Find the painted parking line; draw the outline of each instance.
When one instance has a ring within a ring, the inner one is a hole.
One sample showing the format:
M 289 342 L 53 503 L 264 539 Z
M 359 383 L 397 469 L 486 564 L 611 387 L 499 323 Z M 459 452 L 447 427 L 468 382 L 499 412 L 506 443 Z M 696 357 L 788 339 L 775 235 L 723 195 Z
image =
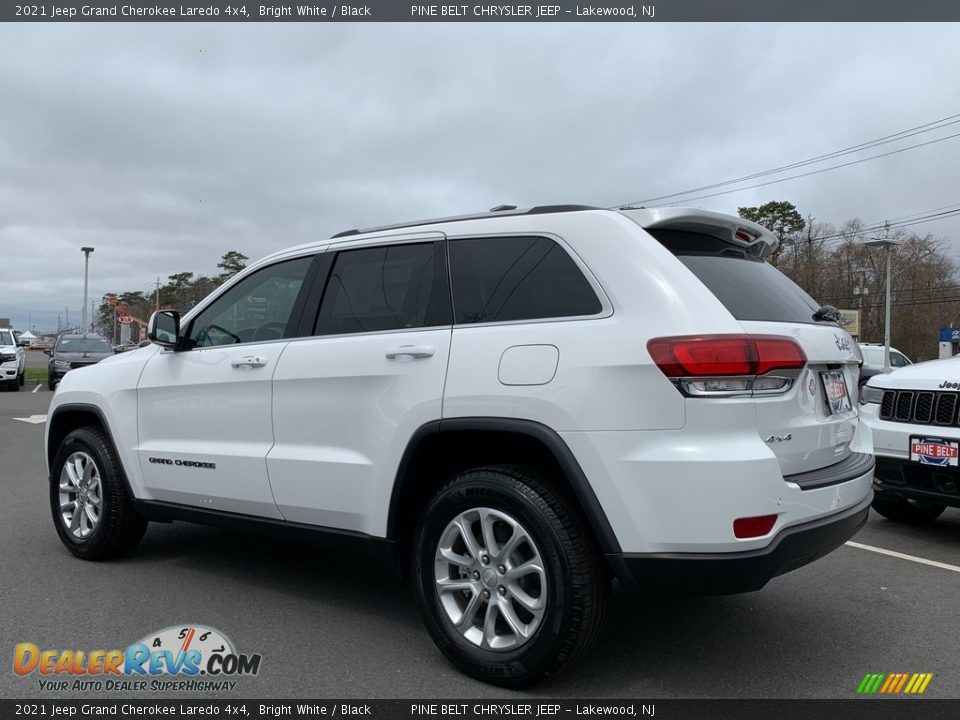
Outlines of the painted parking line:
M 30 392 L 34 393 L 38 392 L 41 388 L 43 386 L 39 384 Z
M 960 566 L 953 565 L 923 558 L 894 551 L 886 549 L 850 541 L 845 545 L 852 547 L 888 556 L 955 572 L 960 573 Z
M 42 424 L 46 422 L 47 418 L 46 413 L 41 415 L 31 415 L 27 417 L 14 417 L 11 419 L 18 421 L 30 424 Z

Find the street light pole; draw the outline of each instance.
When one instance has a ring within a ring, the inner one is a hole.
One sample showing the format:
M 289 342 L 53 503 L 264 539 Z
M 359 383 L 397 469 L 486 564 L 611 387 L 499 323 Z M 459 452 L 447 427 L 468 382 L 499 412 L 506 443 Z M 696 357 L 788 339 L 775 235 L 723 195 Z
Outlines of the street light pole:
M 899 243 L 888 238 L 873 238 L 865 241 L 865 245 L 875 247 L 881 247 L 885 249 L 886 257 L 885 308 L 884 331 L 884 367 L 883 372 L 888 374 L 891 370 L 890 359 L 891 332 L 890 328 L 891 322 L 891 257 L 893 247 Z
M 883 372 L 887 374 L 891 371 L 890 360 L 891 332 L 891 264 L 892 246 L 888 244 L 886 247 L 886 277 L 885 300 L 885 320 L 884 339 L 885 343 L 884 356 L 884 368 Z
M 89 330 L 87 323 L 88 280 L 89 256 L 94 251 L 94 247 L 82 247 L 81 250 L 85 256 L 84 285 L 84 293 L 82 309 L 82 333 L 86 334 Z

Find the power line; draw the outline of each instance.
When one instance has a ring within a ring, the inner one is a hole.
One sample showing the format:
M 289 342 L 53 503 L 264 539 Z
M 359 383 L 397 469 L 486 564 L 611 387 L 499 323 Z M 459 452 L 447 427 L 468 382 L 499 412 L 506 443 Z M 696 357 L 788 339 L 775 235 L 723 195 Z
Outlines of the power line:
M 960 123 L 960 113 L 914 127 L 889 135 L 828 153 L 778 167 L 707 185 L 682 191 L 638 201 L 642 203 L 655 201 L 710 190 L 727 185 L 733 185 L 769 175 L 773 175 L 827 160 L 895 142 Z
M 928 222 L 950 218 L 960 215 L 960 206 L 953 210 L 938 212 L 932 210 L 918 212 L 906 217 L 913 217 L 913 220 L 893 221 L 886 221 L 853 229 L 849 231 L 842 231 L 827 235 L 811 238 L 811 242 L 828 242 L 851 238 L 856 235 L 871 233 L 894 229 L 900 229 Z M 784 242 L 784 246 L 798 245 L 804 242 L 803 240 L 795 240 L 788 243 Z
M 960 114 L 955 114 L 941 119 L 903 130 L 899 132 L 842 149 L 778 167 L 691 189 L 636 201 L 636 205 L 690 194 L 738 183 L 790 170 L 868 149 L 898 141 L 960 123 Z
M 795 179 L 811 176 L 890 156 L 922 147 L 939 143 L 954 138 L 960 137 L 960 133 L 956 133 L 947 136 L 876 155 L 807 172 L 789 176 L 784 178 L 722 191 L 691 197 L 682 198 L 682 202 L 690 202 L 743 191 L 780 183 Z M 639 201 L 643 203 L 648 201 Z

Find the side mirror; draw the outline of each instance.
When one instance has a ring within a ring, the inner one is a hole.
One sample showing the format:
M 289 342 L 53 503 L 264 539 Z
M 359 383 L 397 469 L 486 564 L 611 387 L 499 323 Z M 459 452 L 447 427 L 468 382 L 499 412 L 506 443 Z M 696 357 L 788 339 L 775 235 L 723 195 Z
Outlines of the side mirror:
M 21 347 L 24 347 L 29 348 L 30 344 L 30 340 L 19 340 L 17 344 Z
M 46 349 L 42 351 L 45 355 L 53 357 L 52 356 L 52 350 L 50 349 Z
M 148 324 L 148 337 L 151 342 L 165 348 L 175 349 L 179 347 L 180 324 L 180 313 L 175 310 L 162 310 L 153 313 Z

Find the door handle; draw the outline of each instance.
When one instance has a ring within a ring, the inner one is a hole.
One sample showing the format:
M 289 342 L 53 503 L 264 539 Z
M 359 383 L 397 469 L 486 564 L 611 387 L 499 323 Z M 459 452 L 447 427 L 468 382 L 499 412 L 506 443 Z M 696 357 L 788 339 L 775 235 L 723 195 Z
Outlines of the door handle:
M 412 359 L 421 359 L 433 356 L 435 351 L 434 347 L 422 345 L 405 345 L 392 349 L 385 354 L 386 358 L 391 360 Z
M 262 357 L 254 356 L 249 356 L 234 360 L 230 363 L 233 368 L 248 367 L 264 367 L 267 363 L 267 359 Z

